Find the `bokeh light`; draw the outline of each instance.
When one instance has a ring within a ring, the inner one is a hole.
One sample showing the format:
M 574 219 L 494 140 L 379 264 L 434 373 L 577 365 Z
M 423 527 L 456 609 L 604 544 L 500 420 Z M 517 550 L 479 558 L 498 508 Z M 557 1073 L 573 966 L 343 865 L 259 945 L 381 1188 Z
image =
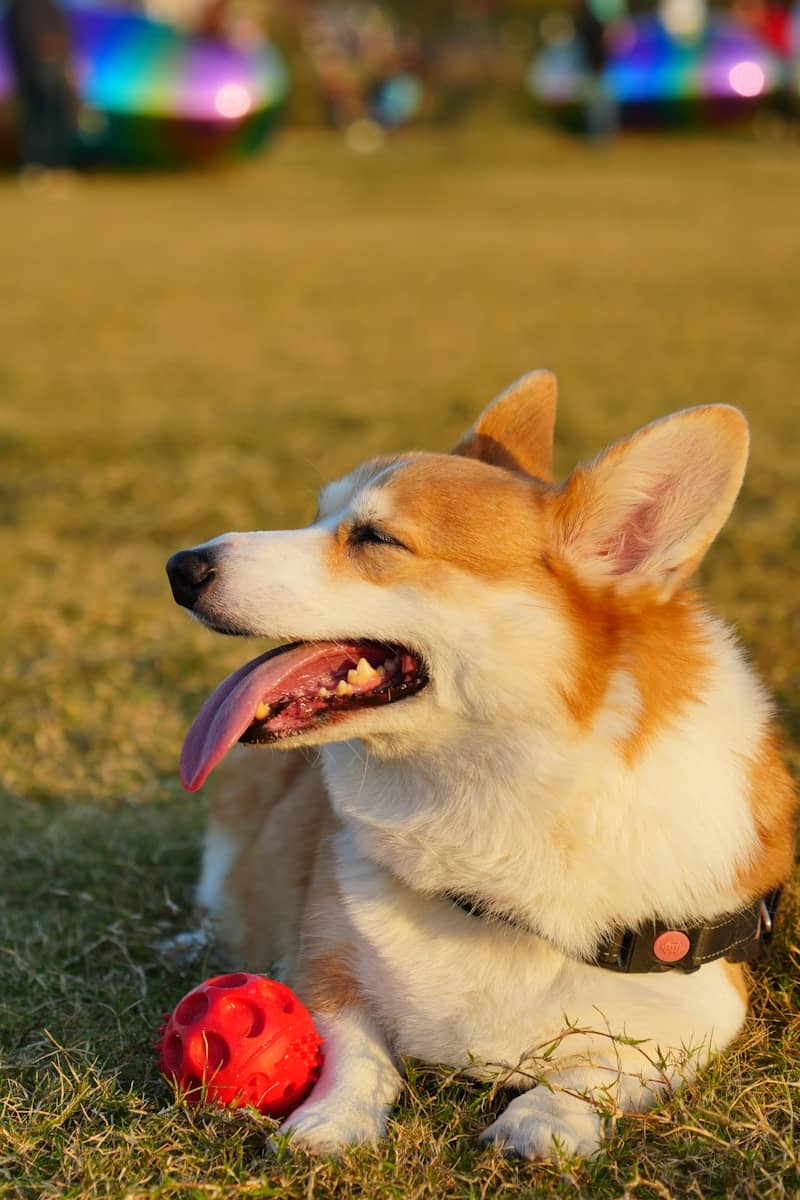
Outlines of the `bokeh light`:
M 220 116 L 226 119 L 239 119 L 248 113 L 251 107 L 251 96 L 245 87 L 238 83 L 227 83 L 218 88 L 215 97 L 215 109 Z
M 730 85 L 734 92 L 743 97 L 754 97 L 760 95 L 764 88 L 765 82 L 765 74 L 763 69 L 758 63 L 751 61 L 742 61 L 735 64 L 728 73 L 728 78 Z

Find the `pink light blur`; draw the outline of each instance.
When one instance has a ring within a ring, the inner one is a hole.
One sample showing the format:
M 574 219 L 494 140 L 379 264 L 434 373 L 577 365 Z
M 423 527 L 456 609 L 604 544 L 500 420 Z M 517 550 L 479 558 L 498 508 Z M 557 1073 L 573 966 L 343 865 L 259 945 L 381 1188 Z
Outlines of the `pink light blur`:
M 215 107 L 218 114 L 225 119 L 236 119 L 245 115 L 251 109 L 251 98 L 246 88 L 236 83 L 229 83 L 221 86 L 217 91 L 215 97 Z
M 728 74 L 728 81 L 734 92 L 743 97 L 753 97 L 759 95 L 763 90 L 765 83 L 765 75 L 763 69 L 758 63 L 751 61 L 742 61 L 733 65 Z

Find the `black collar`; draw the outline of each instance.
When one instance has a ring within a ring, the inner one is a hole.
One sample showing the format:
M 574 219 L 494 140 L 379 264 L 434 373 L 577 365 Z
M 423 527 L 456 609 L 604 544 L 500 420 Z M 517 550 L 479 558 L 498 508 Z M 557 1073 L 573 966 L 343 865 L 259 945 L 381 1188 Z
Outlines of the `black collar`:
M 711 922 L 687 925 L 672 925 L 653 919 L 634 929 L 620 929 L 611 932 L 601 940 L 594 954 L 582 960 L 588 964 L 623 973 L 663 972 L 668 970 L 695 971 L 704 964 L 722 958 L 735 962 L 752 962 L 763 956 L 772 934 L 773 920 L 782 889 L 778 888 L 744 908 Z M 498 913 L 485 902 L 448 891 L 445 897 L 465 912 L 479 919 L 496 920 L 526 933 L 542 937 L 535 928 L 512 914 Z

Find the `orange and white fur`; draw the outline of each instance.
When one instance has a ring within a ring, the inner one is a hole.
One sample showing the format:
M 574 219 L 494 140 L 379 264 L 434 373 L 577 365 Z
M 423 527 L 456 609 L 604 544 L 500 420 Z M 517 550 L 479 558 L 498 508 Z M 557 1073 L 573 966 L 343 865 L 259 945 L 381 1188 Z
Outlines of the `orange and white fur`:
M 771 704 L 729 630 L 705 609 L 687 582 L 732 509 L 745 469 L 749 437 L 744 416 L 726 405 L 691 408 L 648 425 L 554 484 L 550 465 L 556 382 L 548 372 L 533 372 L 489 405 L 452 454 L 414 453 L 368 462 L 322 491 L 317 519 L 302 531 L 229 533 L 214 540 L 215 582 L 196 614 L 209 625 L 258 637 L 304 640 L 367 638 L 410 647 L 427 665 L 429 686 L 400 702 L 354 711 L 338 722 L 285 740 L 283 756 L 236 746 L 217 772 L 200 897 L 239 967 L 280 971 L 309 1007 L 326 1043 L 325 1069 L 313 1092 L 282 1126 L 297 1144 L 323 1153 L 381 1138 L 400 1088 L 404 1055 L 504 1081 L 517 1093 L 483 1137 L 523 1157 L 597 1151 L 609 1113 L 643 1111 L 735 1038 L 747 1014 L 744 968 L 718 960 L 693 973 L 619 974 L 585 963 L 602 933 L 657 917 L 676 924 L 713 919 L 745 905 L 783 880 L 792 865 L 794 794 L 776 746 Z M 529 923 L 537 934 L 464 912 L 443 895 L 451 889 L 480 899 Z M 353 541 L 349 532 L 367 522 L 402 544 Z M 322 744 L 319 757 L 294 748 Z

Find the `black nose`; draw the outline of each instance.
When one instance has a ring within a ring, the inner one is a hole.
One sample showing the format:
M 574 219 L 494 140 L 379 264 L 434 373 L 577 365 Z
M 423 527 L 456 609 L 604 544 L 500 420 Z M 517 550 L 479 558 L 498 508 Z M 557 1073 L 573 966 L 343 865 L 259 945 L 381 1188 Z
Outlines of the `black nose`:
M 172 555 L 166 564 L 166 568 L 175 601 L 182 606 L 192 609 L 202 593 L 209 585 L 215 573 L 212 557 L 208 551 L 183 550 Z

